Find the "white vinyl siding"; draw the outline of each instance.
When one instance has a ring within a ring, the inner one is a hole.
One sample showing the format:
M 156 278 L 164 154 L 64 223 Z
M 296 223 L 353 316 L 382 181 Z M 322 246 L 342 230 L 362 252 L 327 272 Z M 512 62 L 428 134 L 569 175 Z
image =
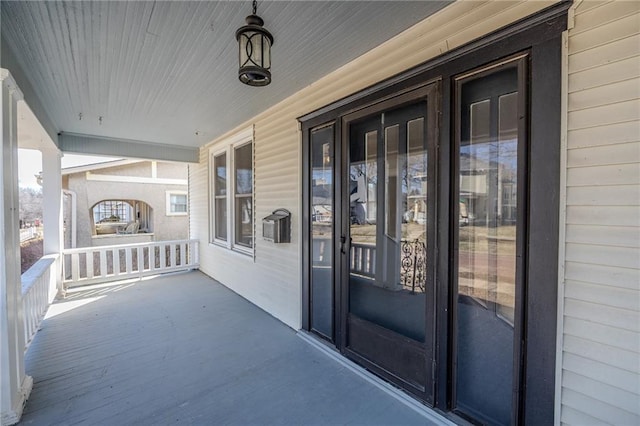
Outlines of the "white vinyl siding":
M 593 2 L 584 0 L 575 8 L 574 25 L 568 32 L 568 61 L 566 205 L 564 244 L 563 315 L 561 390 L 561 423 L 578 425 L 599 424 L 640 425 L 640 3 L 633 1 Z
M 190 168 L 190 181 L 194 194 L 191 199 L 191 235 L 203 241 L 200 256 L 201 270 L 219 281 L 295 329 L 301 326 L 301 273 L 302 268 L 301 245 L 301 137 L 297 118 L 354 93 L 543 9 L 556 1 L 524 2 L 456 2 L 286 99 L 202 148 L 199 165 Z M 255 173 L 254 177 L 256 238 L 255 243 L 255 261 L 223 252 L 213 245 L 204 244 L 209 239 L 207 218 L 209 206 L 208 195 L 208 149 L 252 123 L 255 127 L 254 143 Z M 263 240 L 261 219 L 277 208 L 285 208 L 292 213 L 291 243 L 275 244 Z

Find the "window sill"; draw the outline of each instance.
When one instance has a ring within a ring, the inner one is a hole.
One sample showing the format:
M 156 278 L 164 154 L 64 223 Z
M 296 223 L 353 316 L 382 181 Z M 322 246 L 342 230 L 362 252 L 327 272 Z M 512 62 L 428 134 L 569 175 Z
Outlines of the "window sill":
M 232 251 L 239 254 L 253 258 L 254 256 L 254 250 L 252 249 L 248 249 L 239 247 L 235 246 L 237 247 L 234 247 L 230 250 Z
M 221 250 L 224 250 L 225 252 L 238 254 L 245 257 L 249 257 L 255 260 L 255 249 L 248 249 L 237 246 L 230 247 L 225 241 L 210 241 L 209 244 L 210 247 L 214 247 Z

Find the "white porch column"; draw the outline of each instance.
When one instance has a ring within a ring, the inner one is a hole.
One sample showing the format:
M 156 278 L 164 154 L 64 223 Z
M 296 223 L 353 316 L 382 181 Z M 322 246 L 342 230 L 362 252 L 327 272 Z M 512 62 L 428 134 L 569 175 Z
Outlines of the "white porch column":
M 56 147 L 42 149 L 43 203 L 44 251 L 44 255 L 61 253 L 64 245 L 63 241 L 62 185 L 61 172 L 61 160 L 62 154 Z M 62 292 L 62 266 L 61 255 L 56 262 L 56 282 L 58 293 Z
M 22 305 L 21 282 L 21 272 L 19 246 L 18 172 L 17 102 L 22 99 L 22 94 L 7 69 L 0 69 L 0 78 L 2 82 L 0 109 L 0 124 L 2 143 L 0 170 L 0 352 L 0 422 L 3 426 L 17 423 L 21 416 L 25 402 L 31 392 L 32 378 L 26 375 L 24 361 L 25 338 L 24 333 L 24 314 Z

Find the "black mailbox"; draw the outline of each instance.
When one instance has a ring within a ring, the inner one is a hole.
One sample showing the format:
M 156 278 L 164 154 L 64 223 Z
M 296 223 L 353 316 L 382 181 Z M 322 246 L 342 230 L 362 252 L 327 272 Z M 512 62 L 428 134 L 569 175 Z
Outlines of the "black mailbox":
M 291 213 L 285 209 L 277 209 L 270 215 L 262 219 L 263 227 L 263 239 L 276 243 L 290 243 Z

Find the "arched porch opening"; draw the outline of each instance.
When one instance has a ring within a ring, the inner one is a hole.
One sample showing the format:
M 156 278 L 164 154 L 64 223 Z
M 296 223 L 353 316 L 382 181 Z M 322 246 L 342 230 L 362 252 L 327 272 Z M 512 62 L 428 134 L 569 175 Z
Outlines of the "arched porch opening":
M 90 217 L 92 228 L 92 235 L 124 234 L 147 233 L 153 232 L 153 208 L 143 201 L 137 200 L 108 199 L 100 201 L 90 208 Z

